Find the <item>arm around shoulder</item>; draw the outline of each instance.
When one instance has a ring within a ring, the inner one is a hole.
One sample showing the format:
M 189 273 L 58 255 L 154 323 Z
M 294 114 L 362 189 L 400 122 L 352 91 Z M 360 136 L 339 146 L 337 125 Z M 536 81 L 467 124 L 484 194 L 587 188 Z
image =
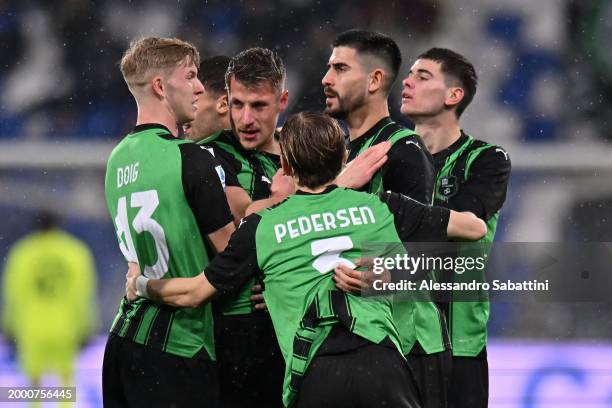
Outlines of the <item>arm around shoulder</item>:
M 487 227 L 484 221 L 477 217 L 472 212 L 463 212 L 451 211 L 450 214 L 447 230 L 448 238 L 470 240 L 477 240 L 483 237 L 487 231 Z
M 195 277 L 187 278 L 162 279 L 148 280 L 146 286 L 148 294 L 151 299 L 172 305 L 178 307 L 186 307 L 195 308 L 210 300 L 217 292 L 215 288 L 209 282 L 204 273 L 201 273 Z

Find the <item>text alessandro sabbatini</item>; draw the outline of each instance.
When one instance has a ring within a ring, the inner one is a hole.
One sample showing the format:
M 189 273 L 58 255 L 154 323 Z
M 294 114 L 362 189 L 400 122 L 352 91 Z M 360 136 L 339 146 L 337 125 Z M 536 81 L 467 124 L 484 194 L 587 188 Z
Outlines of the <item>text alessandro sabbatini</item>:
M 549 281 L 527 280 L 522 281 L 494 280 L 490 283 L 481 278 L 469 281 L 455 282 L 438 282 L 432 279 L 414 280 L 404 279 L 387 281 L 383 278 L 374 280 L 373 289 L 379 291 L 425 290 L 432 291 L 478 291 L 482 290 L 507 291 L 549 291 Z M 373 266 L 372 270 L 375 274 L 380 275 L 387 270 L 393 273 L 402 272 L 407 272 L 413 275 L 418 271 L 452 271 L 458 274 L 475 271 L 482 272 L 486 264 L 486 255 L 479 257 L 432 257 L 423 255 L 415 257 L 404 254 L 398 254 L 392 257 L 377 257 L 373 259 Z

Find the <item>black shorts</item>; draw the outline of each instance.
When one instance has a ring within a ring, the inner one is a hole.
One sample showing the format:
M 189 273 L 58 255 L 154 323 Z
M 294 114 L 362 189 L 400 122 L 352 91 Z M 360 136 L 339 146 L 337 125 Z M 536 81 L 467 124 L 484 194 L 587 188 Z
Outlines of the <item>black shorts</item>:
M 215 338 L 220 387 L 221 407 L 226 408 L 273 408 L 282 407 L 282 393 L 284 374 L 284 361 L 274 331 L 270 316 L 265 312 L 259 311 L 244 315 L 215 315 Z
M 449 396 L 449 408 L 484 408 L 488 407 L 489 388 L 489 377 L 486 347 L 477 357 L 453 357 L 453 363 L 451 381 Z
M 139 344 L 112 334 L 108 338 L 104 355 L 102 381 L 104 408 L 125 407 L 169 407 L 180 408 L 184 407 L 219 408 L 218 399 L 218 376 L 215 362 L 196 357 L 192 358 L 181 357 Z
M 371 344 L 340 354 L 315 356 L 308 368 L 302 380 L 294 408 L 375 408 L 379 407 L 410 408 L 421 407 L 420 400 L 413 376 L 406 362 L 398 350 L 375 344 Z
M 422 399 L 424 408 L 447 408 L 448 404 L 448 393 L 450 385 L 450 380 L 452 368 L 452 352 L 448 350 L 436 353 L 426 354 L 418 343 L 407 357 L 408 362 L 414 373 Z

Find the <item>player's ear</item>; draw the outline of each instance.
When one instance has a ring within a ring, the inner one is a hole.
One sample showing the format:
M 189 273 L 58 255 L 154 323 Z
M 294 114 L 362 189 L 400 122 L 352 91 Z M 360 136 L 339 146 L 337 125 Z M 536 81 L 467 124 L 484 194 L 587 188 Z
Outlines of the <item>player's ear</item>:
M 447 94 L 445 102 L 446 105 L 452 107 L 456 106 L 462 100 L 464 96 L 464 92 L 463 88 L 459 87 L 452 87 L 447 90 Z
M 280 112 L 285 111 L 288 105 L 288 89 L 287 91 L 286 89 L 281 92 L 279 103 L 280 107 Z
M 227 114 L 229 107 L 227 94 L 224 94 L 217 98 L 216 105 L 216 109 L 217 113 L 221 116 Z
M 384 70 L 380 69 L 376 69 L 370 73 L 369 76 L 368 90 L 370 93 L 374 93 L 383 87 L 384 83 L 385 75 Z
M 165 92 L 164 87 L 163 80 L 161 76 L 154 76 L 151 80 L 151 86 L 154 94 L 157 98 L 161 99 L 165 97 Z

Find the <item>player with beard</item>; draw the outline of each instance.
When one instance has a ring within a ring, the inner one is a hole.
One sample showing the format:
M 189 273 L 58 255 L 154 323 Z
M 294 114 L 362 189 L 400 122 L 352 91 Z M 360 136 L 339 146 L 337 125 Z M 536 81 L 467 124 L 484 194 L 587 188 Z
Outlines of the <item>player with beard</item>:
M 359 30 L 350 30 L 339 35 L 334 41 L 327 72 L 322 80 L 326 101 L 326 113 L 333 117 L 345 121 L 349 131 L 348 138 L 349 161 L 359 156 L 369 147 L 388 140 L 393 144 L 388 154 L 388 160 L 381 169 L 361 190 L 375 193 L 381 190 L 401 193 L 424 203 L 431 202 L 433 187 L 433 170 L 431 158 L 420 137 L 411 131 L 394 122 L 389 116 L 388 97 L 401 64 L 401 54 L 397 45 L 392 39 L 382 34 Z
M 394 122 L 389 116 L 388 97 L 401 65 L 401 53 L 396 43 L 389 37 L 379 33 L 360 30 L 350 30 L 339 35 L 334 41 L 327 72 L 322 80 L 326 99 L 326 112 L 332 116 L 345 121 L 349 131 L 349 160 L 358 156 L 367 148 L 383 141 L 390 141 L 392 146 L 388 154 L 388 160 L 381 169 L 363 189 L 372 193 L 387 191 L 403 194 L 424 203 L 431 203 L 434 180 L 434 171 L 431 157 L 420 137 L 415 133 Z M 444 316 L 433 302 L 429 301 L 414 302 L 398 302 L 394 312 L 401 338 L 403 350 L 412 364 L 426 407 L 446 408 L 446 392 L 450 371 L 451 351 L 446 324 Z M 361 276 L 355 271 L 347 271 L 348 278 Z M 339 287 L 347 290 L 340 281 Z

